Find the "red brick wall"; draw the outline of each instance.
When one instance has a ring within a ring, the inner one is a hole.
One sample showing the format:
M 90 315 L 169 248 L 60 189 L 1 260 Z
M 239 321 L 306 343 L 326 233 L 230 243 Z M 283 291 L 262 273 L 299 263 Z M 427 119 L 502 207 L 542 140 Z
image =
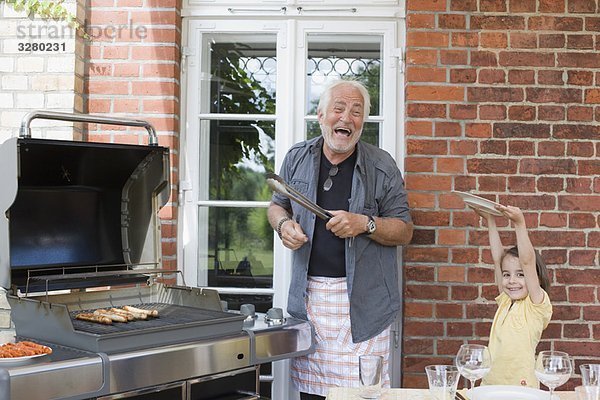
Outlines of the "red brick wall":
M 552 285 L 550 293 L 555 313 L 539 348 L 563 350 L 575 357 L 577 374 L 567 386 L 579 384 L 579 364 L 586 361 L 600 362 L 600 133 L 600 10 L 597 0 L 407 0 L 406 134 L 407 138 L 406 179 L 416 229 L 412 245 L 406 249 L 403 387 L 425 387 L 424 365 L 435 363 L 450 363 L 460 344 L 476 338 L 485 343 L 496 307 L 493 301 L 496 293 L 486 231 L 479 219 L 451 190 L 472 191 L 503 203 L 523 208 L 533 241 L 549 265 Z M 504 245 L 515 244 L 515 238 L 505 221 L 499 219 Z
M 180 62 L 181 24 L 180 11 L 182 5 L 176 0 L 92 0 L 86 16 L 86 24 L 92 39 L 85 47 L 84 96 L 85 112 L 133 117 L 146 120 L 152 123 L 158 133 L 159 145 L 170 147 L 172 193 L 170 201 L 161 211 L 163 244 L 162 249 L 164 267 L 175 269 L 176 259 L 176 223 L 177 213 L 176 204 L 178 183 Z M 146 144 L 148 140 L 146 131 L 142 129 L 108 126 L 91 126 L 88 133 L 89 140 L 122 143 Z

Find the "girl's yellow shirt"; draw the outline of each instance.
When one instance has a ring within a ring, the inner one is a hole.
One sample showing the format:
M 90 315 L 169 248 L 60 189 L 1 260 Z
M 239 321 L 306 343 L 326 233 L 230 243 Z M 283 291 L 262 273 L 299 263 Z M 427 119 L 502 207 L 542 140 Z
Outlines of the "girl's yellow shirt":
M 504 292 L 495 298 L 498 308 L 492 324 L 488 346 L 492 357 L 492 367 L 490 371 L 482 381 L 482 385 L 513 385 L 540 388 L 534 372 L 535 364 L 536 348 L 541 338 L 543 331 L 547 326 L 552 316 L 552 307 L 548 295 L 544 291 L 544 300 L 539 304 L 534 304 L 528 296 L 523 299 L 512 302 L 509 296 Z

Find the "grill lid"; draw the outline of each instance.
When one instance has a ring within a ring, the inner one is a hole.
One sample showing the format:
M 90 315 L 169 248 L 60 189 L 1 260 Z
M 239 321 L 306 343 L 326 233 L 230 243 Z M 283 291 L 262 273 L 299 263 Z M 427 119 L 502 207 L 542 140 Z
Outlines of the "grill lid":
M 145 268 L 159 268 L 161 264 L 159 210 L 167 201 L 170 193 L 168 148 L 154 146 L 112 144 L 36 139 L 12 138 L 0 145 L 3 172 L 0 176 L 0 207 L 5 212 L 0 215 L 0 285 L 5 288 L 12 286 L 22 290 L 30 276 L 38 274 L 77 273 L 93 272 L 99 269 L 117 271 L 137 266 Z M 45 283 L 37 289 L 49 290 L 106 285 L 142 280 L 146 278 L 133 275 L 119 276 L 116 282 L 105 274 L 97 279 L 53 281 L 48 288 Z M 27 290 L 37 291 L 34 283 Z

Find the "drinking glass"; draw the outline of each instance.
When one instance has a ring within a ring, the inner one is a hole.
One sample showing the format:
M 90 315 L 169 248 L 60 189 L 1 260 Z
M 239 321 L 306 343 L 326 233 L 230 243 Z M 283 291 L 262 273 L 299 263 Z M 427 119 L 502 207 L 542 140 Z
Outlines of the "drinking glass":
M 582 382 L 582 386 L 600 386 L 600 364 L 581 364 L 580 367 Z
M 567 353 L 558 351 L 541 351 L 537 357 L 535 365 L 535 375 L 540 382 L 549 388 L 550 394 L 550 399 L 552 399 L 553 392 L 555 388 L 562 385 L 568 381 L 573 371 L 572 363 L 570 357 Z
M 378 355 L 359 355 L 359 379 L 360 383 L 359 396 L 364 399 L 377 399 L 381 394 L 382 379 L 383 361 L 383 357 Z
M 452 365 L 429 365 L 424 368 L 428 377 L 429 391 L 433 400 L 454 400 L 456 396 L 456 392 L 460 376 L 458 370 L 458 368 Z
M 600 386 L 578 386 L 574 388 L 577 400 L 600 400 Z
M 470 382 L 470 389 L 474 389 L 476 380 L 483 378 L 490 370 L 491 366 L 491 356 L 487 346 L 476 344 L 465 344 L 460 347 L 455 359 L 455 363 L 461 375 L 468 379 Z

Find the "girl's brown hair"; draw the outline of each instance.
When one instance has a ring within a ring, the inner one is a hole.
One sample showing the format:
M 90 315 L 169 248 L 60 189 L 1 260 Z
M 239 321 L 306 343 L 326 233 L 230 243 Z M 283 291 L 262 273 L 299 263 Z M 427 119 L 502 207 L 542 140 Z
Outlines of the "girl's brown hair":
M 550 286 L 549 275 L 546 265 L 538 251 L 534 249 L 536 261 L 536 270 L 540 285 L 543 289 L 547 292 Z M 501 260 L 501 264 L 506 256 L 509 255 L 519 258 L 518 248 L 515 246 L 505 251 L 503 255 Z

